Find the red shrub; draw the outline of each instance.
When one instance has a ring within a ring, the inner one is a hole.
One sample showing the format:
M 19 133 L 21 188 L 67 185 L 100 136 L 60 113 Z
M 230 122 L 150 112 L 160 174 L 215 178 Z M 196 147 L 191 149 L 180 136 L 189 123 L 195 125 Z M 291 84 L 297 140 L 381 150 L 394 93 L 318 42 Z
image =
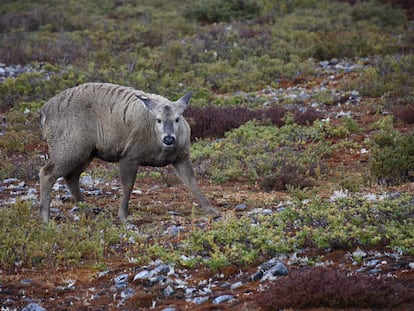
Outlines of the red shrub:
M 407 308 L 414 307 L 414 290 L 397 283 L 395 280 L 387 279 L 380 279 L 361 274 L 357 274 L 348 276 L 345 272 L 330 268 L 317 267 L 292 271 L 289 275 L 278 280 L 271 284 L 270 288 L 260 295 L 258 302 L 261 307 L 265 310 L 278 310 L 288 308 L 298 309 L 327 307 L 332 308 L 364 308 L 387 309 L 395 307 Z
M 408 124 L 414 124 L 414 108 L 410 106 L 403 106 L 395 109 L 393 115 L 397 118 Z

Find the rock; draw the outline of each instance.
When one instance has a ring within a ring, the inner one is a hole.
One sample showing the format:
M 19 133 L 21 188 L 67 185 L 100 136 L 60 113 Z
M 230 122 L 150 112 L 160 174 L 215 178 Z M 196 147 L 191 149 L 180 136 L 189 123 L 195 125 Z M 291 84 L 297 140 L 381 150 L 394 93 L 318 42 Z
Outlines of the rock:
M 7 178 L 9 179 L 4 179 L 3 182 L 3 184 L 6 184 L 15 183 L 19 181 L 19 179 L 15 178 Z
M 270 209 L 265 209 L 262 211 L 262 215 L 267 216 L 272 214 L 274 212 Z
M 414 262 L 410 262 L 408 265 L 410 269 L 414 269 Z
M 122 291 L 121 294 L 122 299 L 124 299 L 125 300 L 130 298 L 134 296 L 135 295 L 135 291 L 132 288 L 128 287 L 128 288 Z
M 337 118 L 347 117 L 351 117 L 351 112 L 349 111 L 345 112 L 341 110 L 340 112 L 336 114 L 336 118 L 339 119 Z
M 219 304 L 226 302 L 227 302 L 231 301 L 235 299 L 234 296 L 230 295 L 222 295 L 217 297 L 211 302 L 216 305 Z
M 288 274 L 288 270 L 286 266 L 276 258 L 274 258 L 270 260 L 266 262 L 265 262 L 258 267 L 258 271 L 249 278 L 253 281 L 256 281 L 260 279 L 262 281 L 269 280 L 273 280 L 277 277 L 280 276 L 284 276 Z
M 45 311 L 47 310 L 38 304 L 36 303 L 30 303 L 24 307 L 21 311 Z
M 153 269 L 152 271 L 157 274 L 160 274 L 167 275 L 169 271 L 170 273 L 170 266 L 166 264 L 160 264 L 160 265 Z
M 375 267 L 377 264 L 378 266 L 379 260 L 373 259 L 369 261 L 365 264 L 365 265 L 369 267 Z
M 98 274 L 98 278 L 100 278 L 104 276 L 105 276 L 111 272 L 111 270 L 106 270 L 104 271 L 103 271 Z
M 147 280 L 153 276 L 154 275 L 153 271 L 143 270 L 135 275 L 133 281 L 134 282 L 138 280 Z
M 127 287 L 128 282 L 127 282 L 129 275 L 127 274 L 121 274 L 119 275 L 113 279 L 115 283 L 115 288 L 119 290 L 119 289 L 123 289 Z
M 251 280 L 254 281 L 252 282 L 260 280 L 263 276 L 263 271 L 260 270 L 258 271 L 251 276 Z
M 238 211 L 242 211 L 246 210 L 247 207 L 246 204 L 243 203 L 241 204 L 236 205 L 235 210 Z
M 162 311 L 175 311 L 177 310 L 173 307 L 169 307 L 162 309 Z
M 34 282 L 30 279 L 23 279 L 19 282 L 23 285 L 29 285 L 33 283 Z
M 149 281 L 149 286 L 153 286 L 160 283 L 162 284 L 166 282 L 167 280 L 168 279 L 164 276 L 163 275 L 159 276 L 155 276 L 148 279 Z
M 195 298 L 188 300 L 191 302 L 197 305 L 203 304 L 204 302 L 208 301 L 209 297 L 208 296 L 204 296 L 202 297 L 193 297 Z
M 184 230 L 184 227 L 183 226 L 179 226 L 173 225 L 170 230 L 169 233 L 170 236 L 173 237 L 177 236 L 178 234 Z
M 169 297 L 173 295 L 175 292 L 175 291 L 169 284 L 167 287 L 163 289 L 163 293 L 165 297 Z
M 230 286 L 230 289 L 233 290 L 238 288 L 242 286 L 243 286 L 243 282 L 239 281 L 235 283 Z

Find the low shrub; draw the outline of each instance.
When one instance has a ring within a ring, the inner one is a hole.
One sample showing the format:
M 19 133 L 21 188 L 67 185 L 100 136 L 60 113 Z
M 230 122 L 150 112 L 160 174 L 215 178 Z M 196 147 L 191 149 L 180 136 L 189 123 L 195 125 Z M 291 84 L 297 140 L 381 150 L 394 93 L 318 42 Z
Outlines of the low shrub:
M 393 114 L 394 116 L 402 121 L 407 124 L 414 124 L 414 108 L 410 106 L 400 106 L 395 108 L 394 107 Z
M 349 308 L 386 309 L 403 308 L 410 305 L 414 299 L 414 291 L 390 279 L 378 278 L 361 274 L 356 274 L 350 275 L 346 272 L 331 268 L 317 267 L 295 270 L 290 272 L 288 276 L 279 278 L 271 284 L 270 288 L 260 294 L 256 300 L 263 310 L 270 310 L 314 308 Z
M 414 55 L 409 54 L 407 55 L 398 55 L 388 56 L 381 58 L 375 58 L 373 66 L 364 70 L 358 78 L 348 82 L 345 88 L 349 90 L 358 90 L 363 96 L 378 97 L 383 97 L 386 103 L 393 104 L 397 103 L 404 104 L 411 104 L 414 98 L 414 89 L 412 86 L 414 83 Z
M 5 207 L 0 208 L 0 241 L 0 267 L 7 268 L 17 265 L 29 266 L 41 266 L 77 264 L 84 260 L 100 261 L 114 252 L 115 248 L 131 235 L 138 241 L 138 237 L 134 233 L 113 225 L 110 220 L 100 217 L 93 219 L 82 218 L 76 222 L 57 224 L 53 222 L 44 225 L 39 222 L 29 202 L 17 202 L 11 208 Z
M 284 189 L 289 185 L 296 187 L 302 187 L 307 186 L 312 178 L 316 178 L 323 170 L 321 159 L 331 152 L 329 143 L 324 139 L 325 135 L 319 127 L 305 127 L 294 123 L 293 117 L 285 118 L 286 124 L 279 128 L 272 125 L 266 125 L 260 124 L 256 121 L 250 121 L 236 129 L 226 133 L 225 138 L 214 141 L 200 141 L 193 144 L 192 155 L 196 162 L 196 167 L 199 173 L 210 176 L 213 182 L 221 183 L 233 180 L 244 180 L 254 182 L 258 182 L 267 190 L 271 190 L 271 188 Z
M 396 130 L 381 130 L 378 134 L 373 137 L 371 143 L 371 156 L 369 160 L 369 171 L 373 179 L 380 184 L 389 185 L 397 185 L 405 182 L 414 180 L 414 131 L 403 134 Z
M 261 10 L 257 2 L 258 1 L 246 0 L 227 0 L 223 1 L 217 0 L 210 1 L 206 0 L 197 2 L 187 8 L 184 12 L 184 16 L 191 19 L 195 19 L 202 23 L 208 23 L 227 22 L 233 19 L 250 19 L 258 16 Z

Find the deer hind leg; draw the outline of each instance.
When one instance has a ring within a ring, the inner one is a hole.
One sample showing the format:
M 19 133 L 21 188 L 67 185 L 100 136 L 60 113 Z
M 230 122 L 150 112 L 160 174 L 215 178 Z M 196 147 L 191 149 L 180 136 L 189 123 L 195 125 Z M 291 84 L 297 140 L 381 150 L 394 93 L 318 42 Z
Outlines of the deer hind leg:
M 40 214 L 41 220 L 45 223 L 49 221 L 50 215 L 50 194 L 53 186 L 59 176 L 56 171 L 56 167 L 53 162 L 49 161 L 46 165 L 42 167 L 39 174 L 40 182 Z
M 79 182 L 80 175 L 82 174 L 89 164 L 91 160 L 89 160 L 83 164 L 78 166 L 69 173 L 63 177 L 73 197 L 76 202 L 82 201 L 82 196 L 80 191 Z

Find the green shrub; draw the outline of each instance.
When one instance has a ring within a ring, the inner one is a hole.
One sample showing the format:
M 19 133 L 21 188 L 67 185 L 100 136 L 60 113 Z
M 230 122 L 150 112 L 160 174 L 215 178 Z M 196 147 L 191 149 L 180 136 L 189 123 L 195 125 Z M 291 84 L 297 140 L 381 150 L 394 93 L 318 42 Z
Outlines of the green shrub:
M 28 202 L 18 202 L 10 207 L 1 207 L 0 212 L 0 260 L 0 267 L 8 268 L 16 264 L 27 266 L 45 266 L 67 264 L 80 264 L 80 261 L 100 261 L 112 254 L 113 246 L 119 246 L 132 235 L 137 240 L 137 236 L 133 233 L 113 225 L 110 220 L 99 217 L 95 219 L 86 219 L 83 215 L 78 222 L 56 224 L 55 222 L 51 222 L 46 225 L 41 224 L 35 215 L 37 215 Z
M 218 0 L 202 0 L 195 3 L 185 10 L 184 15 L 188 18 L 195 19 L 201 22 L 207 23 L 226 22 L 230 21 L 232 19 L 250 19 L 258 16 L 261 10 L 257 2 L 250 0 L 226 0 L 222 1 Z
M 309 185 L 312 179 L 317 177 L 323 171 L 321 159 L 331 152 L 329 143 L 324 140 L 325 135 L 319 126 L 313 127 L 300 126 L 294 123 L 293 119 L 287 119 L 285 125 L 279 128 L 268 125 L 262 125 L 251 121 L 227 133 L 224 139 L 212 142 L 202 141 L 193 144 L 192 156 L 196 160 L 196 166 L 199 173 L 209 175 L 214 182 L 221 183 L 233 180 L 244 180 L 253 182 L 258 181 L 267 190 L 276 189 L 285 190 L 287 186 L 304 187 Z
M 378 183 L 386 185 L 397 185 L 405 182 L 414 180 L 414 131 L 403 134 L 396 130 L 383 130 L 374 136 L 371 142 L 371 156 L 369 162 L 369 171 L 371 175 Z
M 387 102 L 393 104 L 397 101 L 401 103 L 411 103 L 414 98 L 414 55 L 409 54 L 400 56 L 396 55 L 383 57 L 384 58 L 375 58 L 374 65 L 375 66 L 365 69 L 357 79 L 350 81 L 346 87 L 349 90 L 358 90 L 363 96 L 378 97 L 383 96 Z

